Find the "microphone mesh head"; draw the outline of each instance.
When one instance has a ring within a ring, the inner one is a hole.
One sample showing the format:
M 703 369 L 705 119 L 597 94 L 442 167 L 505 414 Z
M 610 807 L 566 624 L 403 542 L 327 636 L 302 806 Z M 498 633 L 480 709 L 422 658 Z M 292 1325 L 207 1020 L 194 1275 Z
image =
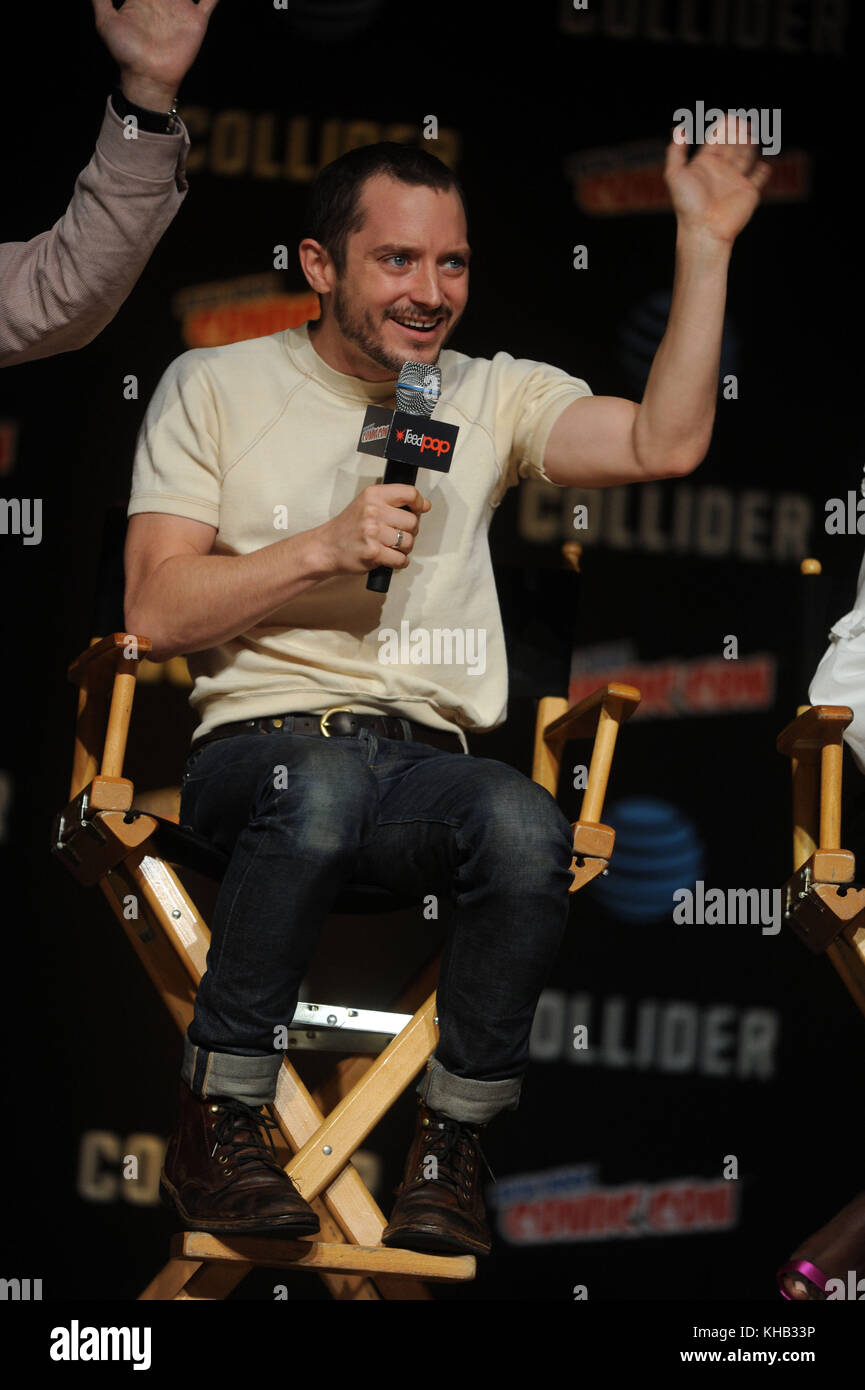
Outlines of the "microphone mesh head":
M 401 369 L 396 388 L 396 396 L 397 408 L 406 413 L 420 415 L 430 417 L 441 395 L 441 368 L 416 361 L 406 361 Z

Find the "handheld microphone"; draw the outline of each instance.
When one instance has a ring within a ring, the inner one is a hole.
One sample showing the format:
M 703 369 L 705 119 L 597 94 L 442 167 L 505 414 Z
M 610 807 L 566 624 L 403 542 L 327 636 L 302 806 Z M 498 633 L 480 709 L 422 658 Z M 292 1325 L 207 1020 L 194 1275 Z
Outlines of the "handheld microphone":
M 459 427 L 436 422 L 434 434 L 413 428 L 417 421 L 431 416 L 441 394 L 441 368 L 420 362 L 406 361 L 401 370 L 396 388 L 397 411 L 393 412 L 372 405 L 367 410 L 358 447 L 359 451 L 373 453 L 387 458 L 383 484 L 402 483 L 415 484 L 419 467 L 429 467 L 439 471 L 448 471 Z M 393 570 L 384 564 L 369 572 L 366 588 L 378 593 L 388 592 Z

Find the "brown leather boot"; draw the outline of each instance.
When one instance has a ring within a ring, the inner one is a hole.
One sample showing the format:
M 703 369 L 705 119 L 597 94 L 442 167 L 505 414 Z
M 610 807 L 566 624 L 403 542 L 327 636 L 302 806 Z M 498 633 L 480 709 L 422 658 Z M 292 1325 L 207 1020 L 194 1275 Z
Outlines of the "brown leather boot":
M 276 1234 L 292 1239 L 317 1233 L 320 1229 L 319 1218 L 299 1193 L 276 1157 L 270 1132 L 277 1123 L 259 1109 L 231 1097 L 199 1098 L 180 1080 L 180 1115 L 178 1129 L 169 1142 L 160 1181 L 160 1195 L 188 1227 L 217 1235 Z M 268 1137 L 270 1151 L 265 1147 L 262 1132 Z
M 417 1124 L 402 1183 L 396 1190 L 397 1199 L 389 1222 L 382 1235 L 383 1245 L 432 1253 L 488 1255 L 491 1249 L 491 1236 L 486 1221 L 480 1181 L 481 1162 L 490 1171 L 481 1150 L 478 1136 L 487 1124 L 465 1124 L 429 1109 L 418 1096 Z

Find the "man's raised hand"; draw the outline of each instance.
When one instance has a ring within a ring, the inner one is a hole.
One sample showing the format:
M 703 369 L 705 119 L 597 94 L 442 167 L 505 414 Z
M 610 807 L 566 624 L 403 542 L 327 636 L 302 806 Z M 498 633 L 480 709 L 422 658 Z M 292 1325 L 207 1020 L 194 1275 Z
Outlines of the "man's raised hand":
M 756 145 L 750 141 L 747 122 L 738 117 L 725 116 L 712 127 L 701 149 L 689 160 L 686 144 L 672 140 L 667 149 L 664 176 L 676 214 L 680 231 L 708 236 L 717 241 L 731 244 L 750 219 L 771 174 L 769 162 L 759 158 Z M 710 143 L 708 136 L 713 133 L 718 143 Z
M 92 0 L 97 31 L 119 67 L 123 94 L 132 103 L 154 111 L 170 111 L 182 81 L 197 55 L 217 0 L 126 0 L 120 9 L 115 10 L 111 0 Z

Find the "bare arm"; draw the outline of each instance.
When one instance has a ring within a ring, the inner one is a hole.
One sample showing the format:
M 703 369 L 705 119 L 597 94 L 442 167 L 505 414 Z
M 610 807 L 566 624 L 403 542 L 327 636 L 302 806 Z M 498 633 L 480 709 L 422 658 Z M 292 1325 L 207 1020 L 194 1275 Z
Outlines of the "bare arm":
M 707 454 L 713 428 L 729 262 L 734 239 L 751 218 L 771 171 L 736 123 L 734 129 L 725 117 L 722 142 L 706 144 L 689 163 L 685 148 L 674 139 L 668 146 L 665 177 L 677 216 L 676 264 L 671 307 L 666 331 L 655 355 L 641 404 L 612 396 L 578 399 L 563 411 L 551 430 L 544 458 L 545 473 L 555 483 L 590 486 L 608 486 L 682 475 L 693 471 Z
M 546 474 L 555 482 L 569 482 L 587 487 L 602 487 L 684 475 L 696 468 L 708 450 L 713 427 L 730 247 L 679 234 L 676 251 L 676 270 L 669 319 L 665 333 L 655 355 L 641 404 L 619 397 L 586 397 L 565 408 L 550 433 L 544 461 Z
M 125 551 L 126 577 L 125 621 L 128 631 L 149 638 L 154 645 L 149 659 L 162 662 L 176 655 L 203 650 L 232 640 L 320 581 L 339 574 L 361 574 L 383 564 L 398 570 L 407 567 L 421 516 L 432 504 L 411 485 L 378 484 L 365 488 L 341 514 L 318 527 L 281 540 L 243 556 L 215 556 L 210 553 L 217 533 L 215 527 L 181 516 L 143 512 L 130 518 Z M 398 531 L 404 531 L 399 550 L 394 549 Z

